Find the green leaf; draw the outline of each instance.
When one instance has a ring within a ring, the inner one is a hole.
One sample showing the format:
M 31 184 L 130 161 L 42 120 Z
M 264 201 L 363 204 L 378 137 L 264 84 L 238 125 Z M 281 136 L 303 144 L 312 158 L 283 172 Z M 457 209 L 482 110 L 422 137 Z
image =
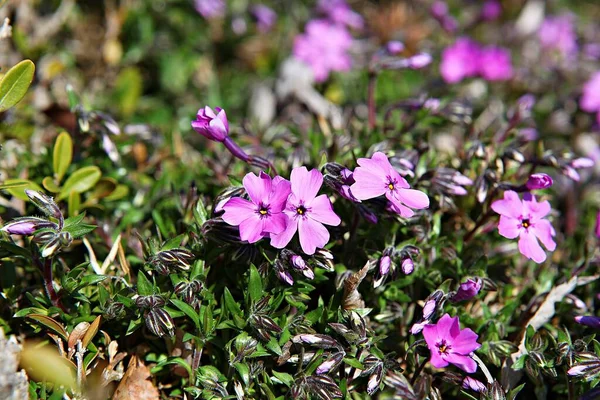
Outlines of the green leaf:
M 353 358 L 344 358 L 343 360 L 345 364 L 350 365 L 350 366 L 363 371 L 364 367 L 357 359 Z
M 122 113 L 129 116 L 136 108 L 139 98 L 142 93 L 143 85 L 142 75 L 136 67 L 129 67 L 122 70 L 117 77 L 115 85 L 115 93 L 116 101 Z
M 263 288 L 262 279 L 258 271 L 254 265 L 251 265 L 249 277 L 249 291 L 250 299 L 254 302 L 258 301 L 263 295 Z
M 238 372 L 243 381 L 246 386 L 248 386 L 250 381 L 250 372 L 249 368 L 246 364 L 240 363 L 235 363 L 234 366 Z
M 239 305 L 234 299 L 232 295 L 227 287 L 225 287 L 224 292 L 224 301 L 227 308 L 232 315 L 235 315 L 240 317 L 243 316 L 242 310 L 241 309 Z
M 0 190 L 4 190 L 13 188 L 17 188 L 25 186 L 27 184 L 24 182 L 17 182 L 19 183 L 4 184 L 0 185 Z
M 34 182 L 30 181 L 26 179 L 9 179 L 4 181 L 4 185 L 9 186 L 6 190 L 12 195 L 22 200 L 30 201 L 28 197 L 25 193 L 25 190 L 33 190 L 44 193 L 44 191 L 39 185 Z
M 153 293 L 153 286 L 149 280 L 146 277 L 143 271 L 141 269 L 138 273 L 137 280 L 137 287 L 139 295 L 145 296 L 154 294 Z
M 67 95 L 68 97 L 69 107 L 71 111 L 74 111 L 77 105 L 80 104 L 80 100 L 78 96 L 75 92 L 71 84 L 67 84 L 65 90 L 66 88 Z
M 61 191 L 60 187 L 56 185 L 53 178 L 48 176 L 44 178 L 42 182 L 42 186 L 48 191 L 52 193 L 57 193 Z
M 509 392 L 506 397 L 507 400 L 514 400 L 522 389 L 524 388 L 525 384 L 524 382 L 523 384 L 522 384 L 511 390 Z
M 54 146 L 53 153 L 53 169 L 57 182 L 60 182 L 70 165 L 72 160 L 73 146 L 72 140 L 69 134 L 63 131 L 57 138 Z
M 96 284 L 105 280 L 109 277 L 105 275 L 101 275 L 91 274 L 90 275 L 86 275 L 79 279 L 78 280 L 77 285 L 73 288 L 73 292 L 87 286 Z
M 70 216 L 78 215 L 77 214 L 81 205 L 81 198 L 80 194 L 74 191 L 71 191 L 68 197 L 68 212 Z
M 40 314 L 30 314 L 26 317 L 32 319 L 46 327 L 50 329 L 59 335 L 66 341 L 68 340 L 68 334 L 64 327 L 60 323 L 56 321 L 52 318 L 48 316 Z
M 277 381 L 289 387 L 293 386 L 294 380 L 293 376 L 287 373 L 282 372 L 278 372 L 274 370 L 272 372 L 274 377 L 278 380 Z
M 191 367 L 186 361 L 179 357 L 172 357 L 174 358 L 169 358 L 165 360 L 161 361 L 155 366 L 151 369 L 151 373 L 155 373 L 159 372 L 162 368 L 163 367 L 167 365 L 179 365 L 183 367 L 188 373 L 188 376 L 192 376 L 192 372 Z
M 109 195 L 105 197 L 106 202 L 107 201 L 113 201 L 118 200 L 126 196 L 129 192 L 129 188 L 125 185 L 117 185 L 117 186 L 113 192 Z
M 101 172 L 99 168 L 95 166 L 89 166 L 76 170 L 78 171 L 73 172 L 65 182 L 57 199 L 60 200 L 65 198 L 73 191 L 78 193 L 82 193 L 92 188 L 99 180 L 101 176 Z
M 201 328 L 200 327 L 200 322 L 198 313 L 191 306 L 184 302 L 178 299 L 171 299 L 171 302 L 178 308 L 188 316 L 194 323 L 197 329 Z
M 0 113 L 15 105 L 24 97 L 34 77 L 35 67 L 34 63 L 30 60 L 24 60 L 11 68 L 4 76 L 0 84 Z
M 72 236 L 74 239 L 82 237 L 96 229 L 97 227 L 96 225 L 84 224 L 77 224 L 79 225 L 75 225 L 63 228 L 63 231 L 69 232 Z

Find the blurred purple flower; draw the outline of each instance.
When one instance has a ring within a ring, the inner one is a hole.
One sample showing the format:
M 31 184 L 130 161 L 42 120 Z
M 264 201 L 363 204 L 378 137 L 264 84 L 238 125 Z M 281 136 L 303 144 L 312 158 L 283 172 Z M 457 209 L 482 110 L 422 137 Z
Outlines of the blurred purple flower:
M 454 44 L 444 49 L 440 66 L 440 71 L 443 78 L 447 83 L 456 83 L 465 78 L 476 76 L 479 70 L 480 47 L 476 42 L 468 38 L 459 38 Z
M 386 44 L 385 48 L 388 53 L 392 55 L 396 55 L 402 52 L 405 48 L 404 44 L 402 42 L 398 41 L 390 41 Z
M 469 300 L 474 297 L 478 294 L 482 287 L 482 281 L 479 277 L 475 279 L 469 279 L 465 282 L 461 283 L 458 290 L 449 300 L 453 302 L 458 302 L 462 301 Z
M 547 17 L 543 22 L 538 31 L 538 37 L 542 46 L 546 49 L 559 51 L 564 56 L 570 56 L 577 51 L 577 39 L 575 25 L 575 17 L 571 14 L 562 14 L 564 15 L 552 16 Z
M 262 33 L 265 33 L 271 30 L 271 29 L 277 20 L 277 15 L 271 8 L 267 6 L 262 4 L 258 4 L 251 8 L 251 14 L 256 21 L 258 30 Z
M 438 0 L 433 3 L 430 9 L 431 14 L 440 24 L 445 31 L 451 33 L 456 31 L 458 27 L 458 24 L 455 18 L 450 15 L 449 12 L 448 6 L 445 1 Z
M 511 78 L 513 74 L 513 70 L 511 62 L 511 56 L 509 51 L 503 48 L 492 46 L 488 46 L 479 52 L 479 72 L 483 78 L 489 81 L 498 81 L 507 80 Z
M 526 257 L 538 263 L 545 261 L 546 255 L 539 243 L 538 240 L 551 252 L 557 247 L 552 237 L 555 235 L 555 231 L 550 222 L 543 218 L 551 212 L 551 207 L 549 201 L 544 201 L 539 204 L 531 193 L 525 193 L 522 202 L 517 193 L 513 191 L 506 191 L 504 194 L 504 199 L 493 201 L 491 208 L 500 215 L 500 219 L 498 227 L 499 234 L 509 239 L 513 239 L 519 237 L 518 247 L 520 252 Z
M 553 184 L 553 180 L 548 174 L 542 173 L 531 174 L 526 184 L 527 189 L 532 190 L 545 189 L 551 187 Z
M 225 111 L 217 106 L 213 112 L 212 108 L 206 106 L 203 108 L 199 109 L 195 120 L 191 122 L 192 128 L 197 132 L 209 139 L 214 141 L 223 142 L 228 135 L 229 131 L 229 125 Z
M 486 21 L 491 21 L 496 19 L 500 16 L 502 12 L 502 8 L 501 3 L 497 0 L 487 0 L 483 5 L 481 11 L 481 18 Z
M 410 208 L 419 209 L 423 209 L 429 207 L 429 199 L 426 194 L 418 190 L 411 189 L 408 183 L 391 165 L 386 155 L 380 152 L 376 152 L 371 159 L 363 158 L 358 159 L 359 166 L 354 170 L 353 175 L 355 182 L 351 187 L 352 194 L 358 199 L 365 200 L 374 198 L 385 195 L 392 205 L 394 211 L 404 217 L 408 218 L 414 216 L 414 211 Z
M 239 227 L 241 240 L 253 243 L 270 234 L 277 234 L 285 231 L 287 218 L 282 212 L 290 191 L 290 182 L 280 177 L 276 177 L 272 180 L 270 176 L 262 172 L 257 176 L 253 173 L 247 174 L 243 180 L 243 185 L 250 197 L 250 201 L 237 197 L 232 198 L 222 207 L 225 211 L 222 217 L 226 223 Z
M 337 24 L 344 25 L 359 30 L 364 28 L 364 20 L 362 16 L 352 10 L 345 0 L 319 0 L 317 6 L 317 10 L 324 15 L 331 21 Z
M 219 18 L 224 16 L 226 9 L 226 5 L 224 0 L 195 0 L 195 7 L 198 13 L 200 13 L 204 18 L 208 19 Z
M 592 316 L 577 316 L 574 318 L 576 322 L 582 325 L 583 325 L 597 329 L 600 329 L 600 317 Z
M 582 91 L 582 96 L 579 103 L 582 110 L 593 113 L 593 112 L 597 112 L 597 120 L 600 125 L 600 71 L 596 71 L 591 77 L 584 85 Z
M 447 366 L 451 363 L 468 373 L 474 373 L 477 369 L 477 364 L 469 355 L 482 346 L 477 341 L 478 335 L 469 328 L 461 330 L 460 329 L 458 316 L 453 318 L 446 314 L 435 324 L 428 324 L 423 329 L 423 334 L 428 347 L 431 353 L 431 364 L 437 368 L 442 368 Z
M 284 211 L 288 218 L 286 229 L 282 232 L 271 235 L 271 244 L 277 248 L 284 248 L 291 240 L 294 235 L 298 230 L 301 248 L 306 254 L 311 255 L 315 253 L 316 249 L 325 246 L 329 240 L 330 236 L 324 224 L 335 226 L 339 225 L 341 220 L 334 212 L 330 201 L 326 194 L 316 196 L 323 182 L 323 175 L 316 169 L 308 171 L 306 167 L 293 168 L 290 176 L 291 186 L 291 193 L 287 201 Z
M 474 391 L 477 392 L 485 392 L 487 389 L 486 385 L 480 381 L 469 376 L 468 376 L 466 377 L 465 377 L 462 383 L 462 387 L 465 389 L 469 389 Z
M 321 82 L 325 81 L 331 71 L 348 71 L 351 67 L 351 60 L 348 51 L 352 43 L 352 38 L 349 32 L 342 26 L 334 24 L 326 20 L 312 20 L 307 23 L 304 34 L 299 35 L 295 37 L 293 51 L 294 57 L 302 61 L 311 67 L 316 81 Z
M 532 141 L 537 139 L 539 135 L 537 129 L 533 128 L 521 128 L 517 133 L 517 135 L 521 138 L 526 141 Z

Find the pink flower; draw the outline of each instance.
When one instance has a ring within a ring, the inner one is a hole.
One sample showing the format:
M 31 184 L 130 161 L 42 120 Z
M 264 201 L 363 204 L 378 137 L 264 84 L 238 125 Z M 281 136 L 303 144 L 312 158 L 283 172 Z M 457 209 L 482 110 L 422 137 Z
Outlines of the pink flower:
M 490 21 L 497 19 L 501 15 L 502 11 L 502 6 L 498 0 L 487 0 L 483 5 L 481 11 L 481 16 L 483 20 Z
M 581 109 L 587 112 L 597 112 L 597 118 L 599 125 L 600 123 L 600 71 L 596 71 L 591 77 L 584 85 L 582 91 L 582 96 L 580 99 L 580 105 Z
M 519 237 L 518 247 L 520 252 L 526 257 L 538 263 L 543 262 L 546 258 L 546 254 L 538 242 L 538 239 L 550 252 L 556 248 L 556 244 L 552 238 L 555 234 L 555 230 L 547 219 L 543 219 L 551 212 L 551 207 L 548 201 L 538 203 L 532 194 L 526 192 L 522 202 L 517 193 L 513 191 L 506 191 L 504 194 L 504 199 L 498 200 L 491 204 L 492 209 L 500 215 L 500 219 L 498 227 L 499 234 L 509 239 L 513 239 Z
M 567 56 L 571 55 L 577 51 L 577 37 L 575 27 L 575 17 L 571 14 L 563 14 L 565 15 L 550 16 L 545 19 L 538 31 L 538 37 L 541 44 L 545 49 L 554 50 L 558 50 L 563 56 Z
M 341 221 L 333 210 L 332 205 L 327 195 L 316 196 L 323 182 L 323 176 L 316 168 L 308 171 L 306 167 L 293 168 L 291 175 L 291 192 L 283 211 L 287 217 L 287 226 L 285 230 L 271 235 L 271 245 L 277 248 L 284 248 L 291 240 L 294 235 L 298 230 L 300 244 L 304 252 L 309 255 L 314 254 L 317 248 L 321 248 L 328 243 L 330 236 L 324 225 L 338 226 Z
M 355 183 L 351 185 L 351 192 L 357 199 L 362 200 L 372 199 L 384 195 L 390 201 L 392 210 L 404 217 L 408 218 L 414 216 L 414 211 L 410 209 L 423 209 L 429 207 L 429 200 L 426 194 L 417 190 L 411 189 L 408 183 L 391 165 L 386 155 L 380 152 L 376 152 L 371 159 L 365 158 L 358 159 L 359 166 L 354 170 L 353 175 Z
M 536 173 L 531 175 L 526 183 L 527 189 L 532 190 L 545 189 L 550 187 L 553 185 L 553 181 L 551 177 L 544 173 Z
M 345 0 L 319 0 L 317 7 L 318 11 L 324 14 L 328 19 L 337 24 L 344 25 L 356 29 L 362 29 L 364 26 L 364 20 L 362 16 L 352 10 Z
M 352 43 L 352 38 L 349 32 L 343 26 L 334 24 L 327 20 L 313 20 L 307 23 L 304 34 L 299 35 L 295 38 L 293 51 L 294 57 L 302 61 L 311 67 L 316 81 L 321 82 L 325 81 L 328 77 L 331 71 L 348 71 L 351 67 L 351 60 L 348 51 Z
M 450 362 L 468 373 L 474 373 L 477 369 L 477 364 L 469 355 L 481 346 L 477 341 L 478 335 L 469 328 L 460 331 L 459 320 L 457 316 L 453 318 L 446 314 L 435 324 L 428 324 L 423 329 L 423 334 L 428 347 L 431 353 L 431 364 L 437 368 L 442 368 L 448 366 Z
M 443 51 L 440 69 L 441 74 L 444 80 L 449 83 L 456 83 L 465 78 L 477 75 L 479 68 L 479 61 L 480 47 L 476 42 L 468 38 L 460 38 L 452 45 L 448 47 Z
M 243 180 L 243 185 L 250 197 L 250 201 L 237 197 L 232 198 L 222 207 L 225 211 L 222 217 L 225 222 L 231 225 L 239 226 L 240 239 L 253 243 L 270 234 L 277 234 L 285 231 L 287 219 L 282 212 L 290 192 L 290 182 L 278 176 L 273 179 L 262 171 L 258 177 L 253 173 L 247 174 Z
M 489 46 L 482 50 L 479 56 L 479 72 L 483 78 L 489 81 L 498 81 L 507 80 L 511 78 L 513 74 L 510 52 L 506 49 L 493 46 Z
M 217 106 L 213 112 L 212 108 L 206 106 L 203 108 L 199 109 L 195 120 L 191 122 L 192 128 L 197 132 L 206 137 L 207 139 L 222 142 L 227 138 L 229 131 L 229 125 L 225 111 Z
M 224 16 L 226 10 L 226 6 L 224 0 L 195 0 L 195 7 L 198 13 L 200 13 L 205 19 L 219 18 Z

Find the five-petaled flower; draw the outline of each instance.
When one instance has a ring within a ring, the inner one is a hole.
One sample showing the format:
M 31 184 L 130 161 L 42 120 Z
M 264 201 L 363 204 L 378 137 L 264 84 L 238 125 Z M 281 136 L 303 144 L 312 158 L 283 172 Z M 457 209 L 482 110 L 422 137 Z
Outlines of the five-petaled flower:
M 354 170 L 353 175 L 355 182 L 350 188 L 353 195 L 360 200 L 365 200 L 385 195 L 392 205 L 391 209 L 404 217 L 413 217 L 414 211 L 410 209 L 423 209 L 429 207 L 429 199 L 425 193 L 414 189 L 410 189 L 410 185 L 391 165 L 386 155 L 380 152 L 376 152 L 371 159 L 363 158 L 358 159 L 359 166 Z
M 460 329 L 458 316 L 453 318 L 446 314 L 435 324 L 428 324 L 423 329 L 423 334 L 428 347 L 431 353 L 431 364 L 437 368 L 442 368 L 448 366 L 450 362 L 468 373 L 474 373 L 477 369 L 477 364 L 470 355 L 482 345 L 477 342 L 478 335 L 469 328 L 461 330 Z
M 500 219 L 498 227 L 499 234 L 509 239 L 519 238 L 518 246 L 521 253 L 528 258 L 538 263 L 545 261 L 546 255 L 544 251 L 538 242 L 538 238 L 549 251 L 553 251 L 557 246 L 552 237 L 555 235 L 555 230 L 547 219 L 543 219 L 551 212 L 551 207 L 548 201 L 537 202 L 534 195 L 530 193 L 525 193 L 522 202 L 517 193 L 513 191 L 506 191 L 504 194 L 504 199 L 498 200 L 491 204 L 492 209 L 500 215 Z
M 237 197 L 231 199 L 222 207 L 225 211 L 222 217 L 224 221 L 231 225 L 239 226 L 240 238 L 253 244 L 269 234 L 277 234 L 285 231 L 287 218 L 282 212 L 290 192 L 290 182 L 278 176 L 273 179 L 262 171 L 258 177 L 253 173 L 247 174 L 243 180 L 243 185 L 249 195 L 250 201 Z
M 329 240 L 330 236 L 324 225 L 338 226 L 342 220 L 334 212 L 330 201 L 327 195 L 316 196 L 323 182 L 323 176 L 316 168 L 308 171 L 306 167 L 293 168 L 290 176 L 291 184 L 291 193 L 287 201 L 284 211 L 288 218 L 286 229 L 280 233 L 271 235 L 271 245 L 277 248 L 284 248 L 291 240 L 294 235 L 298 230 L 300 244 L 304 253 L 311 255 L 315 253 L 316 249 L 325 246 Z

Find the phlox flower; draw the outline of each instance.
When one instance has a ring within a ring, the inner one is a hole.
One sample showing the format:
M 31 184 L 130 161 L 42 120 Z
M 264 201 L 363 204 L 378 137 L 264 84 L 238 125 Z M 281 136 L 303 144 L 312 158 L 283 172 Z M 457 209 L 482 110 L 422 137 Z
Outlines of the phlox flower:
M 545 201 L 538 203 L 535 198 L 531 193 L 525 193 L 522 202 L 517 193 L 513 191 L 506 191 L 504 194 L 504 199 L 493 201 L 491 208 L 500 215 L 500 219 L 498 227 L 499 234 L 509 239 L 513 239 L 519 237 L 518 247 L 520 252 L 526 257 L 538 263 L 545 261 L 546 255 L 539 243 L 538 240 L 550 251 L 555 250 L 556 244 L 552 238 L 555 234 L 555 230 L 547 219 L 543 219 L 551 212 L 551 207 L 549 202 Z
M 287 218 L 282 212 L 290 192 L 290 182 L 278 176 L 273 179 L 262 171 L 257 177 L 254 173 L 248 173 L 243 180 L 243 185 L 250 198 L 250 201 L 237 197 L 231 198 L 223 207 L 225 212 L 222 217 L 225 222 L 231 225 L 239 226 L 240 238 L 251 243 L 256 242 L 269 234 L 277 234 L 283 232 L 286 227 Z
M 587 112 L 597 112 L 597 120 L 600 125 L 600 71 L 596 71 L 591 77 L 584 85 L 582 91 L 582 96 L 579 102 L 581 109 Z
M 549 16 L 544 20 L 538 31 L 538 38 L 543 48 L 550 50 L 558 50 L 564 57 L 571 56 L 577 52 L 577 37 L 575 16 L 571 14 L 562 14 L 564 15 Z
M 413 217 L 414 211 L 410 209 L 423 209 L 429 207 L 429 199 L 425 193 L 414 189 L 410 189 L 410 185 L 391 165 L 386 155 L 380 152 L 376 152 L 371 159 L 365 158 L 361 158 L 357 161 L 359 165 L 353 172 L 353 178 L 356 182 L 351 185 L 350 189 L 354 197 L 360 200 L 365 200 L 374 198 L 384 195 L 390 201 L 392 210 L 404 217 Z
M 468 38 L 459 38 L 454 44 L 444 49 L 440 66 L 440 71 L 444 80 L 449 83 L 456 83 L 465 78 L 477 75 L 479 68 L 479 58 L 481 50 L 478 43 Z
M 510 79 L 513 74 L 513 70 L 511 62 L 511 55 L 508 50 L 500 47 L 492 46 L 488 46 L 481 50 L 479 57 L 479 72 L 482 77 L 488 81 L 501 81 Z
M 346 71 L 350 69 L 352 64 L 350 56 L 348 53 L 352 43 L 352 37 L 348 31 L 344 26 L 335 24 L 327 20 L 313 20 L 308 22 L 305 28 L 305 33 L 297 36 L 294 41 L 293 53 L 295 58 L 309 65 L 317 82 L 322 82 L 327 79 L 331 71 Z
M 284 248 L 298 231 L 300 244 L 304 253 L 311 255 L 315 253 L 316 249 L 324 246 L 329 242 L 330 234 L 323 224 L 334 226 L 340 225 L 341 220 L 333 210 L 332 205 L 326 194 L 316 196 L 323 183 L 323 175 L 316 169 L 309 170 L 305 167 L 293 168 L 290 176 L 291 186 L 291 191 L 283 212 L 287 217 L 287 225 L 285 230 L 271 235 L 271 245 L 277 248 Z
M 469 328 L 461 330 L 458 317 L 451 318 L 448 314 L 444 314 L 436 324 L 429 324 L 424 326 L 423 331 L 424 338 L 431 353 L 431 364 L 437 368 L 442 368 L 447 366 L 451 363 L 468 373 L 474 373 L 477 369 L 477 364 L 469 355 L 482 346 L 477 341 L 478 335 Z

